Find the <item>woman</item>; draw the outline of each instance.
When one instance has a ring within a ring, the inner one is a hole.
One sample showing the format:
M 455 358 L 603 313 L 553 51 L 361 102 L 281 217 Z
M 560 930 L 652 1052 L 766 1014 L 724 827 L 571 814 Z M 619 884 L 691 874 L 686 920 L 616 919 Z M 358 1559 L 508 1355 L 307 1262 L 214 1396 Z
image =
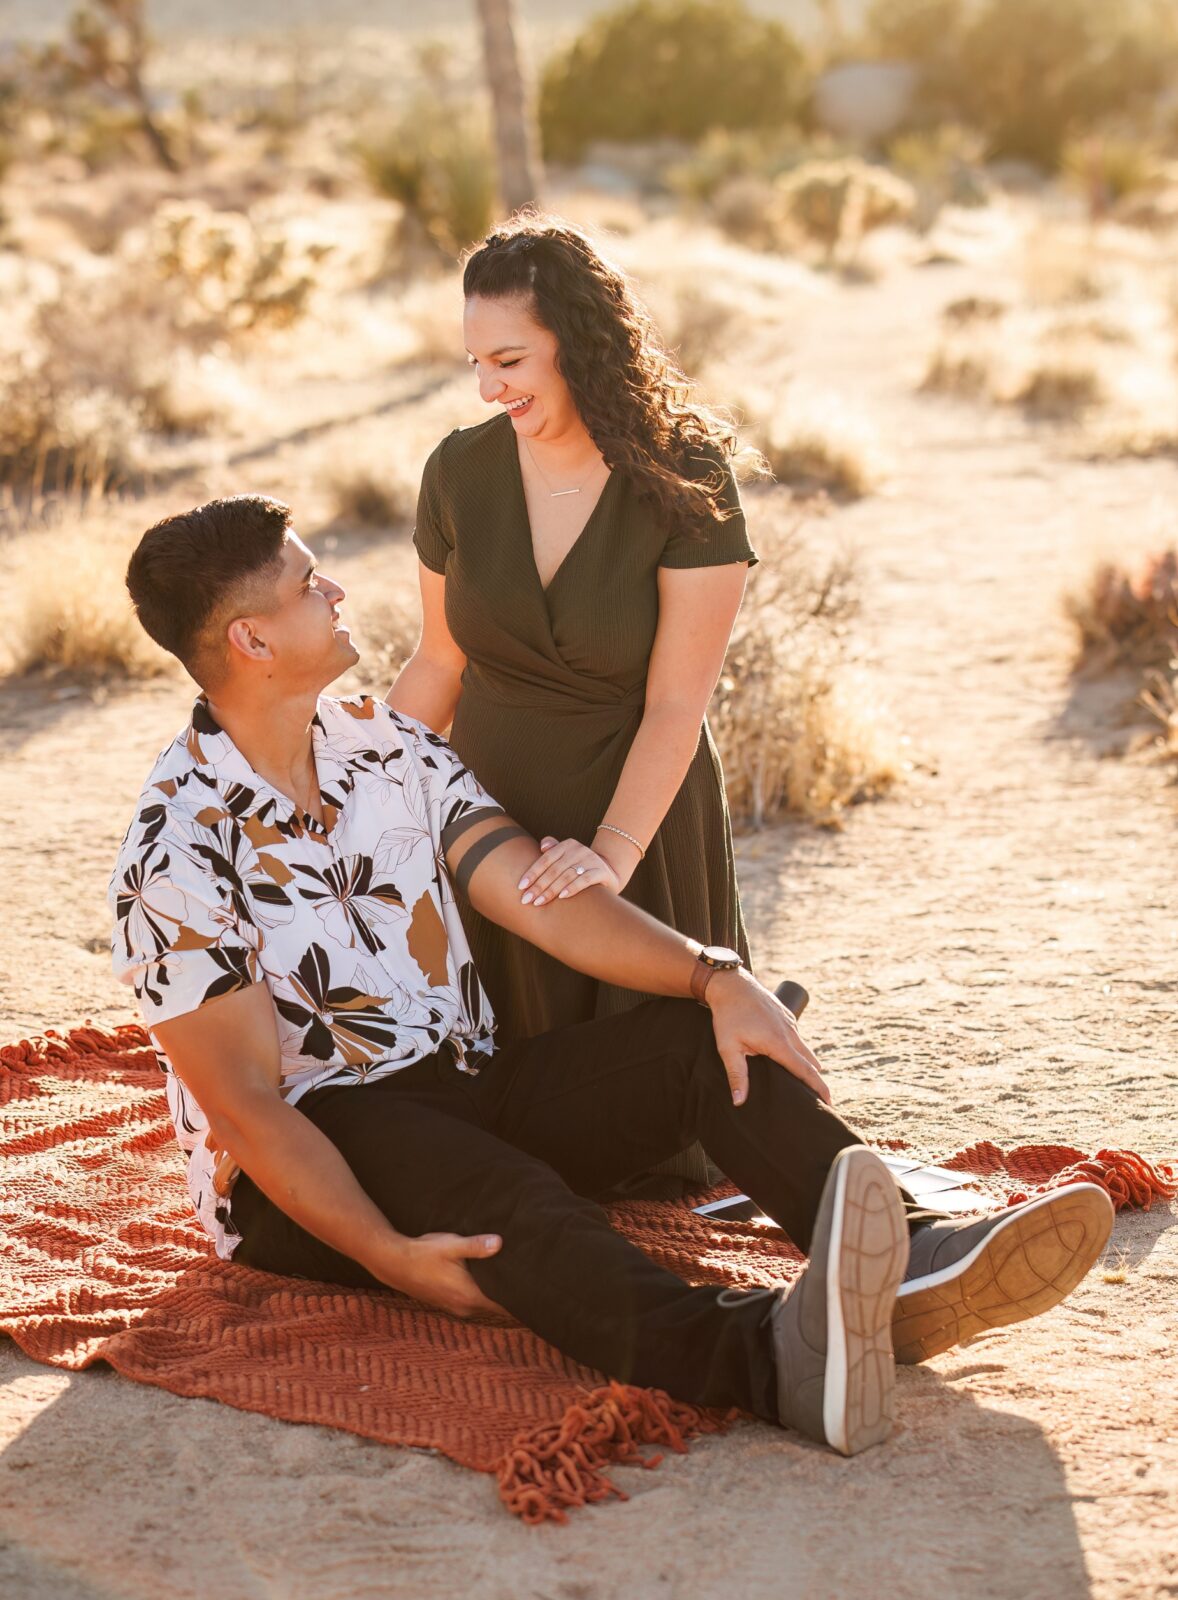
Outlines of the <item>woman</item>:
M 464 273 L 466 347 L 493 419 L 445 437 L 426 463 L 415 531 L 423 607 L 422 639 L 388 695 L 390 705 L 450 734 L 454 749 L 510 814 L 543 841 L 542 854 L 520 883 L 521 898 L 541 917 L 552 900 L 602 884 L 702 943 L 733 947 L 748 961 L 721 770 L 705 719 L 753 555 L 730 465 L 736 438 L 723 421 L 695 402 L 625 279 L 571 226 L 535 215 L 515 219 L 470 254 Z M 581 976 L 466 909 L 471 946 L 505 1040 L 623 1010 L 643 997 Z

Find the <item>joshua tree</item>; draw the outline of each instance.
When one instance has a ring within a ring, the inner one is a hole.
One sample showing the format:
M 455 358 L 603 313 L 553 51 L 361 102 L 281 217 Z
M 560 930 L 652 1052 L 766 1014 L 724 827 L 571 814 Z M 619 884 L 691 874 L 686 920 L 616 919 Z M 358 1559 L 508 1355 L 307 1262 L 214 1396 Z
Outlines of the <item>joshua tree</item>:
M 145 19 L 145 0 L 86 0 L 73 11 L 66 41 L 47 47 L 41 64 L 70 87 L 95 87 L 134 106 L 141 128 L 156 159 L 171 172 L 177 170 L 179 165 L 162 128 L 156 120 L 144 79 L 151 46 Z
M 522 72 L 516 41 L 514 0 L 476 0 L 482 28 L 486 73 L 493 105 L 501 197 L 505 206 L 512 211 L 537 201 L 540 179 L 538 144 L 533 109 Z

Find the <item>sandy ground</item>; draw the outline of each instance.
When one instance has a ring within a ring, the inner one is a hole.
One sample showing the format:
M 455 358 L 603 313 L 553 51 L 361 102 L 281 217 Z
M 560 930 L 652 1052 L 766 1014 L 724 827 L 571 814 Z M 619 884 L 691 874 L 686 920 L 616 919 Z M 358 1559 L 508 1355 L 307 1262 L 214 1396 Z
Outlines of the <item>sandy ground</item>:
M 786 826 L 742 842 L 742 881 L 763 975 L 803 978 L 815 996 L 807 1027 L 845 1112 L 870 1132 L 905 1136 L 933 1156 L 980 1137 L 1131 1146 L 1153 1156 L 1173 1155 L 1178 1060 L 1175 793 L 1156 764 L 1111 758 L 1129 738 L 1115 685 L 1072 685 L 1058 595 L 1099 546 L 1131 551 L 1157 539 L 1150 508 L 1174 493 L 1172 464 L 1085 464 L 1013 417 L 915 396 L 914 385 L 937 305 L 993 274 L 940 266 L 817 298 L 793 336 L 792 365 L 872 410 L 892 463 L 887 489 L 824 525 L 858 552 L 871 654 L 911 742 L 918 769 L 895 799 L 857 811 L 839 835 Z M 0 1346 L 0 1590 L 56 1600 L 400 1596 L 557 1600 L 878 1595 L 1126 1600 L 1178 1594 L 1178 1397 L 1173 1358 L 1178 1245 L 1172 1208 L 1119 1219 L 1108 1259 L 1060 1310 L 899 1375 L 899 1427 L 888 1445 L 849 1462 L 763 1426 L 744 1426 L 649 1474 L 625 1474 L 630 1502 L 581 1514 L 566 1528 L 525 1529 L 501 1512 L 492 1482 L 434 1458 L 140 1388 L 108 1373 L 59 1374 Z M 145 768 L 184 714 L 188 693 L 167 683 L 97 699 L 24 686 L 0 689 L 0 739 L 8 804 L 0 851 L 7 914 L 0 929 L 4 1034 L 126 1011 L 107 977 L 103 896 L 108 868 Z M 404 567 L 404 552 L 344 551 L 353 578 Z

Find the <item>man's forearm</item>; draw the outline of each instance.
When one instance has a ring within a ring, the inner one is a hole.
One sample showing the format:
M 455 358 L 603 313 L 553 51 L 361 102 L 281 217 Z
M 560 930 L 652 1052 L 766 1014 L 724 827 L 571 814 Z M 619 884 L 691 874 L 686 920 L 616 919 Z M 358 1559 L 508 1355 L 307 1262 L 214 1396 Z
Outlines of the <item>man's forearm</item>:
M 258 1095 L 229 1126 L 223 1123 L 216 1132 L 235 1162 L 276 1206 L 314 1237 L 364 1266 L 374 1276 L 396 1288 L 396 1269 L 408 1241 L 395 1230 L 360 1185 L 340 1151 L 305 1115 L 275 1096 Z
M 522 904 L 518 882 L 539 851 L 531 838 L 510 832 L 507 818 L 470 830 L 447 860 L 479 913 L 524 938 L 571 967 L 604 982 L 653 994 L 688 996 L 697 945 L 624 900 L 602 888 L 588 889 L 565 902 L 557 901 L 538 910 Z M 462 864 L 467 850 L 479 861 L 467 880 Z M 503 841 L 496 845 L 493 837 L 501 831 Z

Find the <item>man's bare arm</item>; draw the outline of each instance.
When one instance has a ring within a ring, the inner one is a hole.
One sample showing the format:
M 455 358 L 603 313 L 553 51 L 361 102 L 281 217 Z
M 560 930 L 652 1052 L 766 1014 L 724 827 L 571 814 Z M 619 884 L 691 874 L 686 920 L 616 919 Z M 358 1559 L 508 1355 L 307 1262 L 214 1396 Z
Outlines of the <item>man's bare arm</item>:
M 538 844 L 508 817 L 489 813 L 478 819 L 468 815 L 443 833 L 442 844 L 450 874 L 482 915 L 524 938 L 571 967 L 609 984 L 657 995 L 688 997 L 699 945 L 600 886 L 537 910 L 520 902 L 518 880 L 536 858 Z M 780 1063 L 830 1101 L 816 1059 L 799 1035 L 794 1017 L 747 974 L 718 972 L 706 991 L 717 1039 L 737 1104 L 747 1096 L 747 1055 L 764 1053 Z
M 494 1254 L 501 1244 L 496 1236 L 465 1238 L 447 1233 L 412 1239 L 397 1232 L 360 1185 L 341 1153 L 310 1119 L 284 1101 L 279 1092 L 280 1049 L 273 1005 L 267 986 L 258 983 L 156 1027 L 155 1032 L 176 1073 L 193 1094 L 209 1121 L 212 1146 L 230 1157 L 286 1215 L 324 1243 L 360 1263 L 384 1284 L 461 1315 L 498 1309 L 479 1292 L 462 1261 Z

